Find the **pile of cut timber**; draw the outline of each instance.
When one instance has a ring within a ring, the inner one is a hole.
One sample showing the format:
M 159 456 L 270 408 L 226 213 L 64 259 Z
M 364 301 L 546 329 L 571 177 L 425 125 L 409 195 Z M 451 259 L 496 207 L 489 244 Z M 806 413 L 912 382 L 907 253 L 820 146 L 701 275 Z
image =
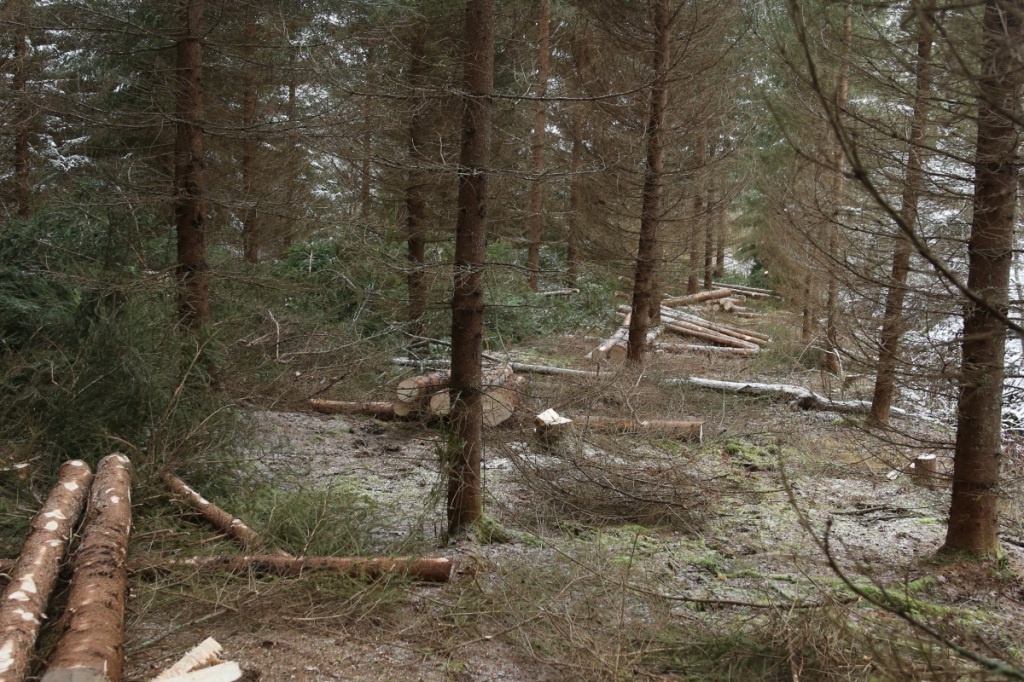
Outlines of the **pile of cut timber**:
M 681 311 L 678 307 L 695 305 L 700 303 L 745 317 L 755 317 L 759 315 L 740 305 L 744 297 L 752 296 L 747 287 L 742 291 L 737 291 L 732 288 L 719 288 L 686 296 L 665 298 L 661 311 L 661 324 L 649 329 L 646 339 L 647 346 L 658 351 L 672 353 L 699 353 L 711 355 L 749 357 L 757 354 L 770 340 L 768 336 L 755 331 L 717 322 L 710 321 L 692 313 Z M 626 315 L 620 327 L 586 356 L 591 360 L 598 363 L 605 359 L 618 363 L 626 359 L 631 314 L 627 306 L 620 306 L 618 310 Z M 660 343 L 656 340 L 665 331 L 694 340 L 690 343 Z M 757 297 L 767 297 L 771 292 L 762 293 L 757 289 Z
M 447 416 L 450 411 L 450 373 L 445 369 L 401 380 L 396 389 L 396 399 L 393 403 L 379 402 L 349 402 L 312 399 L 308 402 L 313 410 L 327 414 L 362 414 L 380 419 L 403 419 L 441 417 Z M 526 381 L 524 377 L 515 374 L 511 365 L 506 363 L 497 367 L 485 369 L 483 377 L 483 421 L 486 426 L 497 426 L 511 417 L 525 390 Z

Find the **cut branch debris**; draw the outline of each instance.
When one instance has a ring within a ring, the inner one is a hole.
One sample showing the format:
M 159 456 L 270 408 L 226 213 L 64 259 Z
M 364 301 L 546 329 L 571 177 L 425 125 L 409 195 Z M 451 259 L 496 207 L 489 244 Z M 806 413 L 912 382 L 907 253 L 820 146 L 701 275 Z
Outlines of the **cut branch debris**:
M 240 678 L 242 674 L 237 663 L 221 661 L 220 656 L 222 649 L 221 645 L 213 638 L 208 638 L 188 652 L 178 661 L 155 678 L 150 682 L 232 682 Z
M 681 439 L 702 442 L 703 430 L 703 422 L 697 421 L 643 420 L 591 415 L 573 417 L 573 422 L 585 429 L 590 428 L 598 430 L 610 430 L 627 433 L 646 432 L 655 432 L 675 437 Z
M 59 469 L 57 483 L 33 520 L 19 558 L 10 573 L 11 579 L 0 603 L 0 682 L 22 682 L 28 673 L 42 620 L 46 617 L 46 607 L 57 581 L 60 562 L 66 550 L 73 529 L 83 509 L 93 476 L 89 467 L 83 461 L 75 460 L 64 463 Z
M 75 559 L 75 570 L 69 591 L 64 632 L 57 644 L 42 682 L 120 682 L 124 662 L 124 611 L 127 592 L 127 571 L 126 560 L 128 539 L 131 526 L 131 480 L 128 458 L 113 453 L 99 462 L 89 501 L 89 512 L 83 528 L 82 540 Z

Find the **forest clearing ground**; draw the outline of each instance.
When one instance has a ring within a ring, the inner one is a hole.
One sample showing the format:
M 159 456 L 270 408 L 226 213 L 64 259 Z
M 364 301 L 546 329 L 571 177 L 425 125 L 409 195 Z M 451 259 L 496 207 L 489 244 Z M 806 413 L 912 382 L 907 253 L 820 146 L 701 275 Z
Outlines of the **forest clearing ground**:
M 852 579 L 874 594 L 989 654 L 1019 658 L 1024 650 L 1022 590 L 1024 550 L 1011 544 L 999 571 L 930 562 L 944 535 L 949 490 L 943 482 L 932 490 L 914 486 L 905 474 L 891 481 L 887 474 L 913 460 L 909 437 L 942 436 L 934 425 L 900 424 L 916 431 L 895 444 L 869 435 L 854 420 L 825 412 L 799 412 L 780 402 L 657 385 L 623 369 L 587 385 L 533 376 L 528 400 L 516 417 L 488 433 L 485 454 L 486 510 L 503 543 L 464 540 L 442 550 L 444 488 L 437 457 L 445 436 L 427 425 L 284 411 L 253 411 L 248 416 L 258 436 L 249 456 L 280 490 L 336 490 L 308 537 L 359 517 L 352 544 L 363 554 L 452 554 L 479 570 L 441 588 L 392 581 L 370 585 L 324 576 L 284 579 L 183 574 L 134 586 L 127 643 L 130 679 L 143 679 L 201 639 L 214 635 L 255 680 L 336 680 L 793 679 L 954 679 L 966 669 L 949 652 L 913 632 L 896 617 L 851 598 L 799 522 L 793 501 L 819 534 L 831 516 L 835 552 Z M 531 434 L 530 416 L 549 406 L 563 412 L 706 420 L 705 443 L 698 445 L 645 436 L 583 434 L 553 448 L 540 446 Z M 670 376 L 696 374 L 745 379 L 777 378 L 751 363 L 658 356 L 645 371 Z M 581 357 L 590 342 L 573 337 L 522 351 L 519 360 Z M 1004 527 L 1011 538 L 1023 536 L 1021 476 L 1008 476 Z M 204 553 L 221 546 L 212 538 L 198 542 Z

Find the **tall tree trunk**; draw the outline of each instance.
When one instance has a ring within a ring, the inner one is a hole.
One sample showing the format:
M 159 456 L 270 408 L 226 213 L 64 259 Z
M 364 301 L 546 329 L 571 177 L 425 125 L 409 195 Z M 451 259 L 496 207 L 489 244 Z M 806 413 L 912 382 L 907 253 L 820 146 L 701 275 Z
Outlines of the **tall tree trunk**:
M 707 123 L 703 122 L 699 131 L 696 145 L 698 182 L 694 183 L 695 189 L 693 200 L 693 214 L 687 246 L 688 258 L 687 294 L 695 294 L 699 288 L 699 273 L 701 269 L 700 263 L 701 223 L 705 209 L 705 196 L 706 186 L 704 176 L 704 170 L 707 159 L 706 153 L 707 143 Z
M 288 86 L 287 119 L 290 127 L 288 145 L 286 154 L 287 184 L 285 206 L 286 213 L 283 220 L 281 240 L 283 251 L 287 251 L 290 247 L 295 236 L 295 217 L 298 213 L 297 204 L 299 177 L 299 136 L 296 105 L 297 105 L 297 64 L 298 48 L 293 44 L 289 44 Z M 289 41 L 294 30 L 292 28 L 289 32 Z
M 425 275 L 426 215 L 425 188 L 427 178 L 425 149 L 429 132 L 429 121 L 425 111 L 427 100 L 423 92 L 427 67 L 425 33 L 419 25 L 414 31 L 410 45 L 410 61 L 408 73 L 408 83 L 412 105 L 409 126 L 409 159 L 410 165 L 406 195 L 408 254 L 408 272 L 407 279 L 409 307 L 410 333 L 420 337 L 424 332 L 424 319 L 428 298 L 427 283 Z
M 903 230 L 898 227 L 895 236 L 890 279 L 879 342 L 879 356 L 870 416 L 871 422 L 881 425 L 888 425 L 893 395 L 899 344 L 904 324 L 903 309 L 912 248 L 912 243 Z M 919 199 L 923 182 L 921 151 L 925 138 L 928 113 L 928 100 L 931 83 L 932 32 L 930 18 L 924 13 L 934 9 L 934 0 L 928 0 L 927 5 L 919 10 L 918 25 L 918 49 L 916 65 L 916 84 L 913 115 L 909 139 L 908 160 L 905 175 L 900 218 L 906 230 L 916 230 Z
M 175 153 L 175 209 L 177 229 L 178 278 L 180 287 L 179 322 L 184 326 L 196 330 L 211 322 L 210 301 L 210 274 L 206 256 L 206 193 L 204 173 L 202 122 L 203 107 L 202 96 L 202 32 L 203 0 L 181 0 L 178 14 L 182 32 L 177 43 L 176 68 L 177 110 Z
M 535 94 L 537 98 L 535 105 L 532 147 L 532 180 L 529 203 L 529 218 L 528 283 L 533 292 L 538 290 L 538 280 L 541 240 L 544 217 L 543 211 L 546 185 L 543 177 L 547 106 L 546 102 L 550 56 L 549 32 L 550 18 L 550 0 L 538 0 L 538 52 L 537 56 L 538 70 Z
M 721 200 L 717 208 L 715 215 L 715 257 L 714 276 L 720 278 L 724 276 L 725 272 L 725 255 L 726 245 L 728 241 L 728 230 L 726 192 L 724 189 L 721 193 Z
M 828 285 L 826 301 L 826 344 L 825 367 L 829 373 L 836 375 L 841 374 L 840 349 L 838 341 L 838 328 L 839 308 L 838 299 L 839 279 L 838 270 L 842 259 L 840 255 L 840 214 L 844 200 L 844 152 L 838 131 L 834 136 L 832 153 L 834 167 L 831 197 L 832 215 L 828 226 Z M 848 3 L 844 22 L 843 51 L 835 99 L 835 120 L 841 121 L 848 102 L 850 52 L 852 36 L 852 15 Z
M 703 288 L 707 290 L 711 289 L 713 285 L 714 245 L 715 222 L 718 214 L 720 199 L 716 180 L 709 180 L 710 187 L 708 193 L 709 202 L 708 213 L 704 222 L 703 241 L 704 250 L 703 275 Z
M 371 163 L 373 138 L 372 133 L 372 103 L 369 96 L 364 96 L 362 100 L 363 130 L 361 143 L 362 149 L 362 155 L 360 173 L 360 217 L 364 219 L 369 218 L 372 201 L 372 172 Z M 375 67 L 373 63 L 375 51 L 374 46 L 372 45 L 367 48 L 366 57 L 366 74 L 367 90 L 371 89 L 370 85 L 371 75 Z
M 647 334 L 652 318 L 652 306 L 660 306 L 660 298 L 656 289 L 659 249 L 658 233 L 661 214 L 661 192 L 663 180 L 664 136 L 665 119 L 668 101 L 668 71 L 670 64 L 671 34 L 669 0 L 652 0 L 655 44 L 652 53 L 652 71 L 654 75 L 650 96 L 649 117 L 646 132 L 647 158 L 642 197 L 641 219 L 627 351 L 627 361 L 640 364 L 645 360 Z
M 243 145 L 241 161 L 243 192 L 243 214 L 242 219 L 243 257 L 246 262 L 256 264 L 259 259 L 260 241 L 254 184 L 257 144 L 255 133 L 257 95 L 254 57 L 257 38 L 257 20 L 255 11 L 250 11 L 246 18 L 245 33 L 245 44 L 242 51 L 244 62 L 244 84 L 242 108 L 243 134 Z
M 483 515 L 481 475 L 483 296 L 483 275 L 486 241 L 487 180 L 485 170 L 488 163 L 494 66 L 495 0 L 466 0 L 464 75 L 465 107 L 459 174 L 458 209 L 454 263 L 455 269 L 452 307 L 451 418 L 455 440 L 449 453 L 447 501 L 448 533 L 453 536 L 479 522 Z
M 15 31 L 13 72 L 11 85 L 16 103 L 14 111 L 14 201 L 17 215 L 27 219 L 31 214 L 31 159 L 30 136 L 33 117 L 31 113 L 27 84 L 30 46 L 27 25 L 29 3 L 25 0 L 17 0 L 18 4 L 12 10 L 12 21 Z
M 968 250 L 968 287 L 996 310 L 1007 313 L 1019 166 L 1019 133 L 1013 119 L 1019 120 L 1021 89 L 1024 73 L 1020 68 L 1019 47 L 1024 41 L 1024 0 L 987 0 L 985 5 L 981 67 L 978 79 L 978 113 L 973 214 Z M 990 558 L 998 554 L 997 517 L 1001 446 L 1001 425 L 1006 329 L 1000 318 L 987 307 L 969 303 L 965 310 L 951 509 L 943 552 Z
M 582 132 L 582 112 L 578 102 L 573 107 L 571 117 L 571 145 L 569 189 L 569 205 L 567 247 L 567 285 L 574 288 L 577 284 L 579 269 L 580 217 L 582 204 L 580 175 L 582 168 L 583 147 Z

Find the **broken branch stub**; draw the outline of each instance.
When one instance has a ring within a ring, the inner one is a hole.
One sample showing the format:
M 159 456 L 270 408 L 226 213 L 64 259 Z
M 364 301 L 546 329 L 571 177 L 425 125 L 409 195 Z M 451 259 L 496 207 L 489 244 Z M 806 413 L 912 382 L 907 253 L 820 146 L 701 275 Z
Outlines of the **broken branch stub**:
M 0 682 L 22 682 L 28 673 L 42 620 L 46 617 L 46 607 L 57 581 L 60 562 L 66 550 L 73 529 L 82 511 L 92 478 L 91 469 L 79 459 L 64 463 L 59 469 L 57 482 L 32 522 L 19 558 L 11 571 L 11 580 L 0 603 Z
M 124 663 L 124 611 L 127 592 L 127 546 L 131 524 L 130 475 L 128 459 L 117 453 L 104 458 L 98 465 L 89 501 L 89 512 L 83 527 L 81 544 L 75 557 L 75 571 L 70 585 L 63 633 L 56 646 L 41 682 L 120 682 Z

